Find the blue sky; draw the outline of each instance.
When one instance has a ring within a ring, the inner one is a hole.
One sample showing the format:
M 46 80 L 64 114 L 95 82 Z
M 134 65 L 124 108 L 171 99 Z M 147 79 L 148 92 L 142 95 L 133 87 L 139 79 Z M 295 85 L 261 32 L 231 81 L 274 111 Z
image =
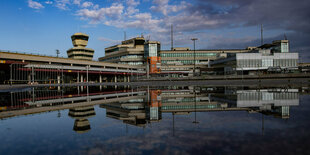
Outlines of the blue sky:
M 31 53 L 38 53 L 48 55 L 56 55 L 55 49 L 61 50 L 61 56 L 67 57 L 66 50 L 72 47 L 70 36 L 76 32 L 84 32 L 90 36 L 88 47 L 95 49 L 95 59 L 104 55 L 104 48 L 119 43 L 123 40 L 125 30 L 128 38 L 143 34 L 145 37 L 162 42 L 162 49 L 170 49 L 170 25 L 173 24 L 175 32 L 174 39 L 175 47 L 188 47 L 192 48 L 192 42 L 189 38 L 196 37 L 199 39 L 196 44 L 198 49 L 211 49 L 244 48 L 248 46 L 258 46 L 260 43 L 260 25 L 263 24 L 264 28 L 264 39 L 266 43 L 276 39 L 283 39 L 285 34 L 291 42 L 291 51 L 298 51 L 305 61 L 310 59 L 308 52 L 310 49 L 310 28 L 309 9 L 310 5 L 307 0 L 299 0 L 298 3 L 291 0 L 229 0 L 186 0 L 182 1 L 172 0 L 62 0 L 0 0 L 0 50 L 7 50 Z

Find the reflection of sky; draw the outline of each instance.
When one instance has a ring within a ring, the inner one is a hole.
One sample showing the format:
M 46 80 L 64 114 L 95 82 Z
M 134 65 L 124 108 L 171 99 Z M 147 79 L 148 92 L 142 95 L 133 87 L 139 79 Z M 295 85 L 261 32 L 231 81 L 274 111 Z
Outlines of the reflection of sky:
M 197 120 L 200 124 L 193 124 L 194 118 L 194 113 L 187 115 L 175 115 L 175 128 L 173 137 L 172 115 L 169 113 L 163 113 L 162 121 L 146 125 L 146 128 L 123 124 L 122 121 L 109 118 L 107 118 L 105 109 L 95 106 L 96 116 L 88 118 L 91 126 L 91 130 L 83 134 L 79 134 L 73 131 L 74 119 L 68 116 L 68 110 L 64 110 L 60 111 L 61 117 L 57 117 L 58 113 L 57 111 L 17 117 L 3 120 L 0 121 L 0 154 L 40 154 L 44 153 L 69 154 L 93 154 L 107 152 L 134 154 L 143 154 L 174 153 L 190 154 L 195 152 L 199 152 L 204 154 L 213 153 L 228 153 L 231 151 L 239 151 L 242 153 L 246 153 L 250 152 L 255 153 L 263 152 L 288 154 L 292 152 L 306 153 L 307 147 L 310 143 L 309 138 L 310 116 L 310 106 L 309 104 L 310 96 L 300 96 L 300 105 L 290 109 L 290 118 L 285 120 L 271 116 L 264 116 L 264 136 L 262 136 L 262 115 L 259 113 L 251 114 L 242 111 L 228 112 L 201 112 L 197 113 Z

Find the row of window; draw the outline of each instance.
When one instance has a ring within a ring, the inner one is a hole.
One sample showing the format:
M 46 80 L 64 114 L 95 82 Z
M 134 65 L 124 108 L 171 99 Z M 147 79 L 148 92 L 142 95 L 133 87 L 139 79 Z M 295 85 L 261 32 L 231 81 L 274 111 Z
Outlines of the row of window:
M 93 55 L 94 51 L 93 50 L 81 49 L 70 49 L 66 52 L 70 53 L 71 52 L 81 52 L 92 53 Z
M 195 98 L 184 98 L 178 101 L 179 102 L 194 102 L 195 100 Z M 171 102 L 176 102 L 176 100 L 174 99 L 169 100 L 171 99 L 166 99 L 161 101 L 166 103 Z M 196 101 L 200 102 L 200 98 L 196 98 Z
M 143 58 L 143 56 L 139 55 L 126 55 L 124 56 L 112 57 L 102 60 L 103 61 L 113 60 L 123 58 Z
M 272 93 L 266 92 L 260 93 L 255 92 L 251 93 L 246 93 L 238 94 L 237 97 L 238 100 L 270 100 L 288 100 L 297 99 L 299 98 L 299 94 L 297 93 Z
M 118 62 L 118 64 L 122 64 L 135 65 L 143 65 L 143 62 Z
M 272 66 L 289 67 L 296 67 L 298 62 L 298 60 L 296 59 L 261 59 L 243 59 L 245 60 L 241 59 L 243 60 L 237 60 L 237 66 L 240 67 L 268 67 Z
M 288 66 L 297 67 L 298 61 L 297 59 L 275 59 L 274 62 L 274 66 Z
M 211 109 L 220 108 L 220 106 L 218 105 L 195 105 L 197 106 L 193 105 L 183 105 L 179 106 L 181 105 L 177 105 L 175 106 L 163 106 L 162 109 L 165 110 L 180 109 Z
M 73 41 L 74 40 L 78 39 L 88 41 L 88 37 L 86 36 L 73 36 L 71 37 Z
M 88 57 L 92 58 L 94 57 L 90 55 L 78 54 L 72 54 L 74 55 L 70 55 L 69 58 L 71 58 L 79 56 L 84 57 Z
M 160 56 L 163 57 L 194 57 L 194 53 L 161 53 Z M 214 53 L 196 53 L 196 57 L 206 57 L 215 56 L 218 54 Z
M 272 47 L 272 49 L 271 50 L 276 53 L 288 53 L 289 51 L 289 47 L 288 43 L 280 43 L 282 44 Z
M 106 50 L 105 53 L 109 53 L 117 51 L 119 51 L 119 50 L 118 46 L 117 48 L 114 48 L 110 50 Z
M 143 58 L 143 56 L 139 55 L 128 55 L 124 56 L 121 56 L 121 58 Z
M 161 60 L 162 64 L 181 64 L 179 63 L 187 65 L 194 64 L 195 61 L 193 60 L 162 60 L 162 62 Z M 196 64 L 200 63 L 200 60 L 196 60 Z

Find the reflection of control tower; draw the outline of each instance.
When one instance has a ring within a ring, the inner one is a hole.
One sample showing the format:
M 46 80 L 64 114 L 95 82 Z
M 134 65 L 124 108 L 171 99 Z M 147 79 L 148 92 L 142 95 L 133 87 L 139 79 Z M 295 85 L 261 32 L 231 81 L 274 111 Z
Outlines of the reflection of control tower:
M 74 47 L 67 50 L 67 53 L 69 58 L 78 59 L 88 60 L 92 60 L 94 54 L 94 50 L 89 48 L 86 48 L 88 42 L 89 36 L 83 33 L 76 33 L 71 36 L 72 42 Z
M 72 109 L 69 110 L 69 116 L 70 116 L 75 119 L 76 119 L 75 121 L 73 130 L 77 132 L 78 133 L 83 133 L 87 132 L 91 129 L 90 124 L 87 118 L 94 116 L 95 116 L 94 106 L 87 106 L 85 107 L 80 107 Z

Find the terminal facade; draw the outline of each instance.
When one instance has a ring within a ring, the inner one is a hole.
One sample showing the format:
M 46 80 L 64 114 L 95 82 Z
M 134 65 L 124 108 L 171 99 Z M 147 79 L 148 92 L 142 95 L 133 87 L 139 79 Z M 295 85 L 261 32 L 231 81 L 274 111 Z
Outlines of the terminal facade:
M 193 75 L 194 66 L 198 72 L 200 72 L 200 68 L 207 68 L 209 63 L 210 62 L 215 60 L 223 54 L 230 53 L 242 53 L 251 51 L 249 48 L 245 49 L 226 49 L 204 50 L 193 50 L 189 48 L 174 48 L 170 50 L 161 50 L 160 42 L 156 41 L 149 41 L 142 36 L 123 41 L 120 44 L 106 48 L 105 51 L 105 56 L 99 58 L 99 61 L 104 62 L 110 62 L 114 63 L 141 66 L 149 66 L 145 68 L 148 70 L 152 70 L 152 64 L 150 67 L 151 62 L 154 64 L 160 65 L 161 74 L 169 74 L 173 76 L 189 76 Z M 147 50 L 152 46 L 154 50 L 156 45 L 156 52 L 151 53 Z M 153 46 L 150 44 L 154 44 Z M 155 73 L 159 73 L 158 71 Z
M 100 58 L 99 61 L 92 61 L 94 49 L 86 48 L 89 36 L 83 33 L 76 33 L 71 36 L 74 47 L 67 51 L 68 58 L 61 58 L 37 55 L 16 53 L 5 51 L 0 51 L 0 82 L 4 84 L 31 84 L 35 83 L 50 84 L 73 83 L 94 82 L 94 83 L 111 82 L 129 82 L 136 79 L 153 76 L 183 77 L 207 74 L 215 74 L 219 75 L 228 74 L 255 74 L 263 72 L 295 72 L 298 68 L 298 53 L 291 53 L 289 50 L 289 40 L 283 40 L 275 41 L 270 44 L 265 44 L 261 46 L 242 49 L 227 49 L 205 50 L 192 50 L 188 48 L 173 48 L 170 50 L 161 50 L 161 43 L 157 41 L 151 41 L 147 40 L 142 36 L 123 41 L 121 44 L 105 48 L 105 56 Z
M 299 56 L 298 53 L 289 53 L 289 41 L 287 40 L 272 41 L 274 42 L 271 44 L 265 44 L 257 48 L 246 53 L 237 53 L 228 55 L 224 57 L 219 58 L 211 63 L 211 67 L 215 69 L 217 74 L 255 74 L 263 72 L 271 72 L 275 73 L 288 72 L 294 72 L 298 70 L 298 60 Z

